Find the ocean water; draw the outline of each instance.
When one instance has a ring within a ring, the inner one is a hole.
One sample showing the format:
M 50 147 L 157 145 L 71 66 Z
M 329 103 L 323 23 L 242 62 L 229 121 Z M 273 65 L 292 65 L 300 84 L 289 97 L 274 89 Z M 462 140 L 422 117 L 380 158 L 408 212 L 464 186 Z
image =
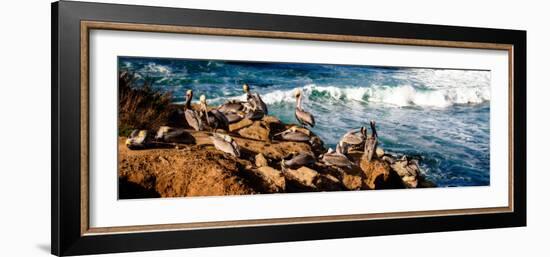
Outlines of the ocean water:
M 387 152 L 418 157 L 424 174 L 441 187 L 472 186 L 489 186 L 490 144 L 490 71 L 338 65 L 313 64 L 270 63 L 126 57 L 118 57 L 118 69 L 132 71 L 139 75 L 138 85 L 150 80 L 153 87 L 165 92 L 171 92 L 175 103 L 183 103 L 186 90 L 193 89 L 197 101 L 199 95 L 206 94 L 209 104 L 216 105 L 231 99 L 245 99 L 241 84 L 248 83 L 252 91 L 260 93 L 267 105 L 270 113 L 287 123 L 297 123 L 294 117 L 295 100 L 293 94 L 295 88 L 301 88 L 304 93 L 303 108 L 315 115 L 317 125 L 312 130 L 330 147 L 334 148 L 341 136 L 349 130 L 367 126 L 370 120 L 375 120 L 381 145 Z

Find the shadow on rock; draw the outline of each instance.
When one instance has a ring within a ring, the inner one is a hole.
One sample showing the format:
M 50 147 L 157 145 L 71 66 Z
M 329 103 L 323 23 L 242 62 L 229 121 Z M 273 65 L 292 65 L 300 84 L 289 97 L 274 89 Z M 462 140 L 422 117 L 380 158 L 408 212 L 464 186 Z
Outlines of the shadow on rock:
M 152 198 L 158 198 L 161 196 L 155 190 L 151 189 L 147 189 L 140 185 L 136 183 L 131 182 L 126 179 L 122 178 L 119 178 L 119 186 L 118 191 L 119 195 L 119 199 L 129 199 Z

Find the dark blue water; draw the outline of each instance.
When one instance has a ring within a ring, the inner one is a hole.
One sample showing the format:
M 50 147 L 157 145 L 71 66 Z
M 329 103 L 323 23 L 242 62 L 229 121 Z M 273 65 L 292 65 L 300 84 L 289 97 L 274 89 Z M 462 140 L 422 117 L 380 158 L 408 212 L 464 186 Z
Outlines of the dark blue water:
M 172 92 L 176 103 L 182 102 L 186 89 L 193 89 L 196 96 L 203 94 L 207 96 L 209 104 L 216 105 L 230 99 L 244 99 L 242 84 L 247 82 L 253 91 L 259 92 L 269 108 L 270 114 L 278 117 L 284 122 L 295 123 L 293 91 L 298 87 L 304 91 L 303 107 L 315 115 L 317 125 L 313 130 L 329 146 L 333 148 L 345 131 L 367 125 L 370 120 L 376 120 L 382 147 L 388 152 L 418 156 L 422 158 L 421 165 L 426 176 L 441 186 L 474 186 L 489 185 L 489 127 L 490 105 L 490 71 L 428 69 L 424 68 L 405 68 L 312 64 L 266 63 L 123 57 L 119 57 L 119 69 L 133 71 L 140 75 L 139 84 L 149 81 L 159 90 Z

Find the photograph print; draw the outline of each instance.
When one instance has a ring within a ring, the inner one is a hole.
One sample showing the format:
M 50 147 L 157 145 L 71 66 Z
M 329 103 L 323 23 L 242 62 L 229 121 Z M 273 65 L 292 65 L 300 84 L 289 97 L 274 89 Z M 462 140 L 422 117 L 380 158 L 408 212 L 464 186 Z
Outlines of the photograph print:
M 490 98 L 491 71 L 475 70 L 415 67 L 399 67 L 329 64 L 186 59 L 118 56 L 118 199 L 129 199 L 172 197 L 215 196 L 310 192 L 490 186 Z

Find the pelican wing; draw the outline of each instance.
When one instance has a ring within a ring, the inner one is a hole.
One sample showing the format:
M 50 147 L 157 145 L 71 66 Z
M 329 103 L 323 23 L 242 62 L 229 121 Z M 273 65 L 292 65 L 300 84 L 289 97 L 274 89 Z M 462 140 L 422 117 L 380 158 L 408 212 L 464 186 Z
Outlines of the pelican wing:
M 163 137 L 164 142 L 175 143 L 182 143 L 186 144 L 188 143 L 192 143 L 195 141 L 193 137 L 186 131 L 183 129 L 174 129 L 174 130 L 166 132 Z
M 365 139 L 364 135 L 359 131 L 355 130 L 353 130 L 348 132 L 342 137 L 341 142 L 343 142 L 349 145 L 359 145 L 363 143 Z
M 328 164 L 331 165 L 339 167 L 351 167 L 352 165 L 351 161 L 345 156 L 341 154 L 335 153 L 328 153 L 330 154 L 325 154 L 323 157 L 323 161 Z
M 229 122 L 229 121 L 225 115 L 221 112 L 217 110 L 211 110 L 210 112 L 215 118 L 218 126 L 216 127 L 223 129 L 228 130 Z
M 202 129 L 202 123 L 199 117 L 196 112 L 190 109 L 186 109 L 188 110 L 185 110 L 185 118 L 189 126 L 197 131 L 203 130 Z
M 256 103 L 257 107 L 265 114 L 267 115 L 268 114 L 268 110 L 267 106 L 258 93 L 255 93 L 254 96 Z
M 315 125 L 315 121 L 314 116 L 310 113 L 305 111 L 298 108 L 297 108 L 295 112 L 296 119 L 303 125 L 308 125 L 306 126 L 314 127 Z
M 263 118 L 264 114 L 264 112 L 260 110 L 252 110 L 248 112 L 245 117 L 251 120 L 259 120 Z
M 236 158 L 237 157 L 241 156 L 240 155 L 240 149 L 237 143 L 235 143 L 237 142 L 233 140 L 232 142 L 231 140 L 231 144 L 234 150 Z
M 373 136 L 372 136 L 368 138 L 365 144 L 364 157 L 365 157 L 367 161 L 371 161 L 374 155 L 377 145 L 377 138 Z
M 312 155 L 303 153 L 297 155 L 291 159 L 287 161 L 284 161 L 284 165 L 291 168 L 298 168 L 302 166 L 306 166 L 315 163 L 315 159 Z
M 242 103 L 241 102 L 229 101 L 219 106 L 218 109 L 220 112 L 225 113 L 235 112 L 243 110 L 244 107 Z
M 212 141 L 216 149 L 220 150 L 221 151 L 232 155 L 236 157 L 238 157 L 240 154 L 237 148 L 230 142 L 225 141 L 224 139 L 216 136 L 211 136 L 210 138 Z
M 235 123 L 243 119 L 243 116 L 237 113 L 233 112 L 226 112 L 225 115 L 229 123 L 230 124 Z
M 310 139 L 310 137 L 304 133 L 297 131 L 286 131 L 282 133 L 281 132 L 280 136 L 283 140 L 299 142 L 308 142 Z

